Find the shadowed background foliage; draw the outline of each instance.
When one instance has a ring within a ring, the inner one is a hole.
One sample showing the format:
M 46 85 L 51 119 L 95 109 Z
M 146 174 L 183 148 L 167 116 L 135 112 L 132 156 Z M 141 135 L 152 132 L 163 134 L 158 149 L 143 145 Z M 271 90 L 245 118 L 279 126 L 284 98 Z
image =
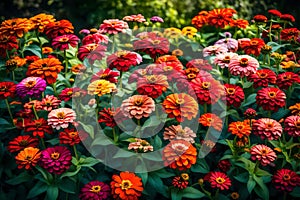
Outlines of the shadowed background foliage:
M 117 18 L 121 19 L 127 15 L 142 13 L 147 19 L 155 15 L 161 16 L 165 21 L 164 27 L 172 26 L 181 27 L 186 25 L 190 25 L 192 17 L 202 10 L 209 10 L 215 8 L 230 7 L 235 8 L 238 12 L 239 17 L 243 17 L 246 19 L 250 19 L 256 14 L 267 14 L 266 10 L 275 8 L 284 13 L 292 14 L 296 18 L 296 22 L 295 26 L 299 27 L 300 23 L 297 19 L 299 18 L 299 12 L 297 12 L 300 8 L 299 0 L 243 0 L 241 1 L 231 0 L 153 0 L 82 0 L 2 0 L 0 3 L 0 20 L 16 17 L 31 17 L 39 13 L 44 12 L 52 14 L 58 19 L 67 19 L 72 22 L 77 31 L 83 28 L 87 28 L 98 27 L 104 19 Z

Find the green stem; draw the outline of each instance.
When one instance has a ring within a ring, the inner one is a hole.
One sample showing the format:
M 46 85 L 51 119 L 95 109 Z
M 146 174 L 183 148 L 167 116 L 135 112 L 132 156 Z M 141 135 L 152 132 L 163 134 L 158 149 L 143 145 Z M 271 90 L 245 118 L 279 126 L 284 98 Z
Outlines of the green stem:
M 14 124 L 13 119 L 13 117 L 9 103 L 7 99 L 5 99 L 6 104 L 10 117 L 12 123 Z
M 16 72 L 12 71 L 12 80 L 15 81 L 15 73 Z
M 272 42 L 271 28 L 272 26 L 272 17 L 271 20 L 269 30 L 269 41 Z
M 207 104 L 205 103 L 204 102 L 203 107 L 204 113 L 207 113 Z
M 43 148 L 46 149 L 45 141 L 44 140 L 42 137 L 40 137 L 42 145 Z
M 76 146 L 76 144 L 73 145 L 73 149 L 75 156 L 76 160 L 79 160 L 78 154 Z
M 54 96 L 57 96 L 56 85 L 56 83 L 53 83 L 52 86 L 54 94 Z
M 119 83 L 119 88 L 122 89 L 122 74 L 123 74 L 121 70 L 120 72 L 119 81 L 118 79 Z
M 219 189 L 216 190 L 218 191 L 216 191 L 214 199 L 217 200 L 219 195 Z
M 65 48 L 64 52 L 64 56 L 65 68 L 65 77 L 68 71 L 68 65 L 67 52 Z
M 259 166 L 259 160 L 256 160 L 256 162 L 253 173 L 255 174 Z
M 41 51 L 41 55 L 43 55 L 42 50 L 42 43 L 40 39 L 38 30 L 37 29 L 35 33 L 36 33 L 37 40 L 38 38 L 39 46 Z
M 115 143 L 119 142 L 118 141 L 118 139 L 115 128 L 114 126 L 112 129 L 113 133 L 114 144 Z

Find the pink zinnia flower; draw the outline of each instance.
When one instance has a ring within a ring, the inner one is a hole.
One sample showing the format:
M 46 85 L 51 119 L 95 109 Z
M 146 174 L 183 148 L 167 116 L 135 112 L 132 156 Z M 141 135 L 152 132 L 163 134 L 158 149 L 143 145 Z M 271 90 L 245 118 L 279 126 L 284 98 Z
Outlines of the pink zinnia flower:
M 139 14 L 137 15 L 132 15 L 123 17 L 124 22 L 125 21 L 132 22 L 137 22 L 141 23 L 146 21 L 146 20 L 143 15 Z
M 137 53 L 125 50 L 121 50 L 123 51 L 119 51 L 107 57 L 107 65 L 108 65 L 110 69 L 115 68 L 120 71 L 124 72 L 129 70 L 129 67 L 138 65 L 139 64 L 142 62 L 142 57 Z
M 58 130 L 61 128 L 67 128 L 69 125 L 69 123 L 73 123 L 74 122 L 76 118 L 76 114 L 72 109 L 68 108 L 60 108 L 58 109 L 52 110 L 48 115 L 48 125 L 51 125 L 53 129 L 54 128 L 56 128 Z
M 214 43 L 216 44 L 213 45 L 222 45 L 227 48 L 228 51 L 231 52 L 236 52 L 238 49 L 238 41 L 236 39 L 230 38 L 223 38 L 225 39 L 221 39 Z
M 23 98 L 27 96 L 32 97 L 38 97 L 46 88 L 46 81 L 43 79 L 39 77 L 28 77 L 24 79 L 20 82 L 20 83 L 16 85 L 16 92 L 19 97 Z
M 104 200 L 108 199 L 111 193 L 111 191 L 110 186 L 105 183 L 95 180 L 96 181 L 92 181 L 86 184 L 85 184 L 83 188 L 81 188 L 81 193 L 79 194 L 79 198 L 82 200 L 92 200 L 90 199 L 99 200 Z
M 117 19 L 111 19 L 107 20 L 104 20 L 102 24 L 100 26 L 100 30 L 99 28 L 100 33 L 117 34 L 121 32 L 125 32 L 125 30 L 129 28 L 127 22 Z
M 277 112 L 279 108 L 280 108 L 286 105 L 285 104 L 286 96 L 284 92 L 277 88 L 271 87 L 267 87 L 269 88 L 264 88 L 260 90 L 257 92 L 256 101 L 257 105 L 262 107 L 264 110 L 268 110 Z
M 281 170 L 277 170 L 275 174 L 274 174 L 272 178 L 272 182 L 277 190 L 280 190 L 286 192 L 292 192 L 295 187 L 300 185 L 300 179 L 299 175 L 295 172 L 289 169 L 279 169 Z
M 229 65 L 228 66 L 229 70 L 232 75 L 243 77 L 248 76 L 252 74 L 256 73 L 257 69 L 259 66 L 259 62 L 254 58 L 250 56 L 246 55 L 240 55 L 237 57 L 233 57 L 230 61 Z
M 262 70 L 257 70 L 256 73 L 249 75 L 247 78 L 248 81 L 253 82 L 253 86 L 254 88 L 263 87 L 268 87 L 269 83 L 271 84 L 275 84 L 276 82 L 276 73 L 269 69 L 260 69 Z
M 288 133 L 290 136 L 295 137 L 299 137 L 300 135 L 300 116 L 294 115 L 287 117 L 284 122 L 284 127 L 285 125 L 284 131 Z
M 223 45 L 216 44 L 218 45 L 214 45 L 206 47 L 203 50 L 203 57 L 211 56 L 225 53 L 229 50 L 226 49 L 228 48 Z
M 273 119 L 267 118 L 260 118 L 262 119 L 255 120 L 252 125 L 252 133 L 258 136 L 263 140 L 265 139 L 272 140 L 277 140 L 281 135 L 283 130 L 281 125 L 280 124 L 280 123 Z
M 232 58 L 234 58 L 238 57 L 238 54 L 232 52 L 229 52 L 225 53 L 216 55 L 216 58 L 214 60 L 214 64 L 217 65 L 222 68 L 228 67 L 229 64 Z
M 41 108 L 42 106 L 42 110 L 50 111 L 54 109 L 58 108 L 58 106 L 59 106 L 61 102 L 62 101 L 58 99 L 58 98 L 53 95 L 46 95 L 46 97 L 42 99 L 41 103 L 40 104 Z
M 153 99 L 145 95 L 136 95 L 132 96 L 122 102 L 121 109 L 123 113 L 126 117 L 140 119 L 143 117 L 149 117 L 149 116 L 155 109 L 155 103 Z
M 172 125 L 170 126 L 165 128 L 164 135 L 164 140 L 170 140 L 182 139 L 187 141 L 191 143 L 193 143 L 195 142 L 194 139 L 197 135 L 188 127 L 183 128 L 181 125 L 176 125 L 178 126 Z
M 82 45 L 92 44 L 93 43 L 97 44 L 101 43 L 108 44 L 108 40 L 109 40 L 108 36 L 97 32 L 98 33 L 90 34 L 86 36 L 82 39 Z
M 231 181 L 227 175 L 225 173 L 221 172 L 211 172 L 209 173 L 209 177 L 208 181 L 210 182 L 212 188 L 217 188 L 221 190 L 228 190 L 231 185 Z
M 208 71 L 213 69 L 212 67 L 207 60 L 201 59 L 192 59 L 194 60 L 190 60 L 186 65 L 186 68 L 196 68 L 200 70 L 208 70 Z
M 71 152 L 67 147 L 63 146 L 56 146 L 54 147 L 50 147 L 46 149 L 41 152 L 40 165 L 48 171 L 48 172 L 56 174 L 61 174 L 67 170 L 68 170 L 72 163 L 71 164 L 72 157 Z
M 73 34 L 66 34 L 68 35 L 64 35 L 56 37 L 52 40 L 52 45 L 53 47 L 58 49 L 62 51 L 65 50 L 69 49 L 69 45 L 73 47 L 76 47 L 80 39 L 75 35 Z
M 150 18 L 150 21 L 154 23 L 159 22 L 159 23 L 163 23 L 164 21 L 161 17 L 157 16 L 154 16 Z
M 277 157 L 275 153 L 272 149 L 265 145 L 261 145 L 260 144 L 253 146 L 250 150 L 251 155 L 251 159 L 255 161 L 256 160 L 260 161 L 260 163 L 262 166 L 266 166 L 275 160 Z

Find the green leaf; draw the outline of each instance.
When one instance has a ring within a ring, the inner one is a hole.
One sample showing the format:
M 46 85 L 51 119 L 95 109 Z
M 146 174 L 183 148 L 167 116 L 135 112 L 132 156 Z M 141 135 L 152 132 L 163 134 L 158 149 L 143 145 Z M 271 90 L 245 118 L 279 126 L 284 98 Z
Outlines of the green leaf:
M 244 82 L 243 84 L 243 88 L 250 88 L 253 84 L 253 82 Z
M 291 196 L 296 197 L 300 197 L 300 187 L 295 187 L 294 189 L 290 194 Z
M 114 154 L 113 158 L 128 158 L 135 155 L 133 152 L 131 152 L 121 149 L 119 149 L 115 155 Z
M 86 125 L 83 123 L 79 121 L 79 123 L 83 128 L 90 136 L 93 140 L 94 138 L 94 133 L 95 135 L 94 131 L 94 127 L 91 125 Z
M 146 184 L 148 180 L 148 172 L 144 172 L 146 173 L 137 173 L 137 176 L 138 174 L 141 178 L 143 183 L 143 185 L 147 185 Z
M 95 138 L 92 143 L 91 146 L 98 145 L 105 146 L 113 144 L 113 141 L 111 140 L 106 136 L 102 133 L 95 135 Z
M 84 161 L 79 163 L 80 166 L 85 167 L 91 167 L 99 163 L 100 162 L 99 160 L 92 157 L 88 157 L 84 159 Z
M 32 199 L 32 198 L 37 196 L 47 191 L 48 185 L 43 182 L 38 182 L 35 184 L 36 185 L 32 187 L 27 196 L 27 199 Z
M 60 183 L 59 185 L 59 189 L 67 193 L 69 193 L 74 194 L 76 191 L 75 192 L 76 188 L 76 183 L 72 181 L 71 180 L 66 178 L 67 179 L 63 179 Z
M 58 145 L 59 143 L 59 138 L 55 138 L 51 139 L 46 141 L 46 142 L 51 144 L 52 145 Z
M 6 119 L 2 118 L 0 118 L 0 124 L 3 125 L 10 125 L 10 124 Z
M 236 176 L 233 177 L 240 182 L 244 183 L 248 183 L 247 182 L 249 178 L 249 173 L 247 172 L 245 172 Z
M 206 195 L 200 191 L 199 190 L 192 187 L 188 187 L 184 189 L 185 190 L 180 191 L 182 197 L 184 197 L 194 199 L 200 199 Z
M 250 194 L 256 185 L 256 182 L 254 180 L 252 176 L 249 176 L 249 178 L 247 184 L 247 189 Z
M 255 93 L 250 95 L 249 95 L 245 101 L 243 102 L 241 107 L 249 106 L 250 105 L 256 102 L 256 98 L 257 94 Z
M 168 198 L 168 192 L 167 194 L 168 187 L 165 185 L 163 183 L 161 178 L 155 175 L 155 173 L 150 173 L 149 175 L 148 173 L 148 178 L 147 185 L 149 184 L 151 186 L 155 189 L 155 191 L 159 192 L 161 194 L 165 197 Z
M 206 161 L 204 160 L 206 159 L 199 159 L 196 163 L 195 165 L 192 165 L 191 170 L 193 172 L 203 173 L 207 173 L 211 170 L 210 169 Z
M 46 198 L 44 199 L 49 200 L 57 200 L 58 195 L 59 191 L 58 187 L 51 185 L 47 188 Z
M 263 199 L 266 200 L 270 199 L 269 198 L 269 191 L 262 178 L 258 177 L 255 175 L 253 175 L 253 179 L 255 180 L 257 184 L 255 188 L 254 189 L 255 193 Z
M 173 188 L 170 190 L 171 194 L 171 200 L 181 200 L 182 198 L 181 193 L 178 192 L 178 189 Z
M 34 44 L 27 46 L 24 48 L 24 51 L 29 51 L 33 53 L 33 54 L 37 56 L 42 57 L 41 54 L 41 50 L 39 46 Z
M 280 119 L 284 118 L 289 115 L 290 111 L 291 110 L 287 109 L 282 108 L 277 111 L 278 112 L 272 113 L 271 118 L 276 120 L 280 120 Z
M 6 181 L 6 183 L 10 184 L 11 185 L 18 185 L 18 184 L 32 180 L 33 177 L 26 172 L 28 171 L 26 171 L 13 178 Z
M 78 166 L 75 171 L 70 172 L 66 172 L 62 174 L 60 178 L 62 179 L 62 178 L 66 177 L 70 177 L 75 176 L 78 172 L 79 174 L 79 172 L 81 168 L 81 166 Z

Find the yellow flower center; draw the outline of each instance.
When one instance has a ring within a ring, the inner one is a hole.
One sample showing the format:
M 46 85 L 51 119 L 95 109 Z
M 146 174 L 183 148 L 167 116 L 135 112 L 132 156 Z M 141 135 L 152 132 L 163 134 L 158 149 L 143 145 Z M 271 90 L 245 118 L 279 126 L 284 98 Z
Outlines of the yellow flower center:
M 130 189 L 133 184 L 132 184 L 130 180 L 122 180 L 122 183 L 120 185 L 122 190 L 125 190 Z
M 188 79 L 194 79 L 196 76 L 196 74 L 191 73 L 187 75 Z
M 173 69 L 173 67 L 171 66 L 166 66 L 162 69 L 166 72 L 168 71 L 172 71 Z
M 275 98 L 276 97 L 276 93 L 274 92 L 269 92 L 268 94 L 270 98 Z
M 202 85 L 203 88 L 206 89 L 210 88 L 210 84 L 211 86 L 210 82 L 203 82 Z
M 32 156 L 31 155 L 27 155 L 25 158 L 25 160 L 31 160 L 32 158 Z
M 283 180 L 287 181 L 290 180 L 291 177 L 289 176 L 291 175 L 285 174 L 284 173 Z
M 70 131 L 69 136 L 73 138 L 73 137 L 77 136 L 77 132 L 71 132 Z
M 226 89 L 228 94 L 233 95 L 235 93 L 235 89 L 233 88 L 228 88 Z
M 160 44 L 160 40 L 153 40 L 152 43 L 154 45 Z
M 65 113 L 61 112 L 58 112 L 56 116 L 57 116 L 58 119 L 64 119 L 65 117 Z
M 296 125 L 297 129 L 300 129 L 300 120 L 299 120 L 295 122 L 295 127 Z
M 184 103 L 184 99 L 176 99 L 176 101 L 175 101 L 177 105 L 180 105 Z
M 240 61 L 240 65 L 243 66 L 247 66 L 248 64 L 248 59 L 246 58 L 242 58 Z
M 267 77 L 267 73 L 258 73 L 259 77 L 262 78 L 266 78 Z
M 51 154 L 51 158 L 55 160 L 56 160 L 60 157 L 60 153 L 56 152 L 55 152 Z
M 101 186 L 99 185 L 94 185 L 96 186 L 92 186 L 92 189 L 91 187 L 90 192 L 97 193 L 101 191 Z
M 239 125 L 238 124 L 237 129 L 242 130 L 244 129 L 244 126 L 243 125 Z
M 0 91 L 6 91 L 7 88 L 4 86 L 2 87 L 0 87 Z
M 219 178 L 216 178 L 216 182 L 219 184 L 223 184 L 225 181 L 225 179 L 221 177 L 217 177 Z
M 259 43 L 256 41 L 250 41 L 250 45 L 257 45 Z
M 35 86 L 36 85 L 36 81 L 35 80 L 31 80 L 27 82 L 26 82 L 25 86 L 31 88 Z
M 136 106 L 140 106 L 143 102 L 143 100 L 141 99 L 136 99 L 134 103 Z
M 229 63 L 230 61 L 230 56 L 225 56 L 223 60 L 224 63 Z
M 69 41 L 70 40 L 66 37 L 62 38 L 61 39 L 60 37 L 59 42 L 63 42 L 64 43 Z
M 155 75 L 151 75 L 146 77 L 147 81 L 149 81 L 151 83 L 155 83 L 157 81 L 157 77 Z

